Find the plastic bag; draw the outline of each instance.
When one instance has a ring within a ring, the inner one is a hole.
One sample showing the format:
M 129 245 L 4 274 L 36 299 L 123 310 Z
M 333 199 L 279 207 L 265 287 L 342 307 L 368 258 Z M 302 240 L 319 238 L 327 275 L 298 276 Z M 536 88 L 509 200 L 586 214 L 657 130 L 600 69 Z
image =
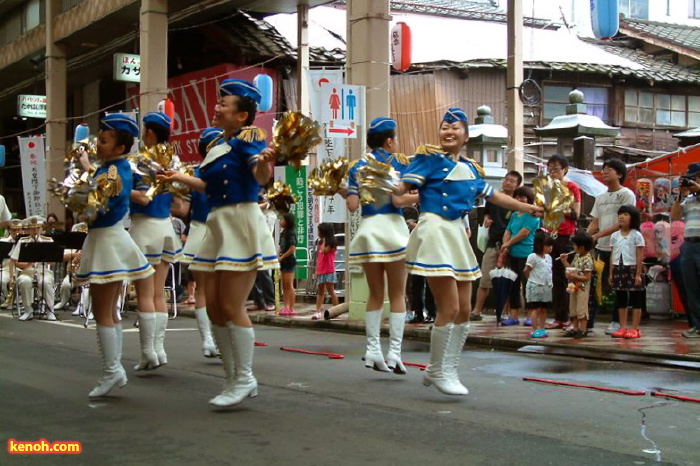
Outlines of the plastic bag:
M 477 246 L 480 251 L 485 252 L 487 247 L 489 236 L 489 228 L 479 224 L 477 235 Z

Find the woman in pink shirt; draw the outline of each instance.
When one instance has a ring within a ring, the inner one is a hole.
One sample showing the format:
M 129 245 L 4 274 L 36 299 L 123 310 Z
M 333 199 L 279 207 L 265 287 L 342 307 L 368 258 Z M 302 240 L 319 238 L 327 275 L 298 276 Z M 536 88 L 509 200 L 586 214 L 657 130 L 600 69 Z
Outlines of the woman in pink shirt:
M 318 288 L 318 292 L 316 302 L 316 311 L 312 317 L 313 320 L 318 320 L 324 318 L 321 309 L 325 296 L 325 290 L 330 295 L 333 306 L 338 305 L 338 299 L 335 292 L 334 287 L 337 281 L 335 270 L 335 260 L 337 247 L 333 228 L 330 223 L 321 223 L 318 227 L 318 234 L 319 240 L 318 244 L 316 276 Z

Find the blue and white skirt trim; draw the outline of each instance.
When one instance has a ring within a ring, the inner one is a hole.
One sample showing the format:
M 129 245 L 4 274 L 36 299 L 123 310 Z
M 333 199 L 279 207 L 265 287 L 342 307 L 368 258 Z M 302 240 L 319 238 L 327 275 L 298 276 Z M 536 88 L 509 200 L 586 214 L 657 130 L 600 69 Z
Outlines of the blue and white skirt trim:
M 444 276 L 451 277 L 459 281 L 474 281 L 481 277 L 481 271 L 469 241 L 462 219 L 450 220 L 436 214 L 425 212 L 420 214 L 419 222 L 409 238 L 406 254 L 406 268 L 409 273 L 424 276 Z
M 248 202 L 227 205 L 213 209 L 207 218 L 205 235 L 200 248 L 190 266 L 191 270 L 207 272 L 222 271 L 245 271 L 275 269 L 279 268 L 278 255 L 271 232 L 257 203 L 253 202 Z
M 350 251 L 348 256 L 350 264 L 393 262 L 404 259 L 409 235 L 409 231 L 404 219 L 400 214 L 378 214 L 362 218 L 360 225 L 350 244 Z
M 81 285 L 89 283 L 101 284 L 119 281 L 135 281 L 149 276 L 155 272 L 151 265 L 120 222 L 118 224 L 110 227 L 90 229 L 83 245 L 81 264 L 76 275 L 76 284 Z
M 174 230 L 171 220 L 168 218 L 155 218 L 140 214 L 132 215 L 131 222 L 131 226 L 129 232 L 131 236 L 151 264 L 157 264 L 163 261 L 171 263 L 175 262 L 179 262 L 184 258 L 181 240 L 177 236 Z
M 198 221 L 191 221 L 188 237 L 183 249 L 183 258 L 182 262 L 187 263 L 191 263 L 199 250 L 203 242 L 206 230 L 206 224 Z

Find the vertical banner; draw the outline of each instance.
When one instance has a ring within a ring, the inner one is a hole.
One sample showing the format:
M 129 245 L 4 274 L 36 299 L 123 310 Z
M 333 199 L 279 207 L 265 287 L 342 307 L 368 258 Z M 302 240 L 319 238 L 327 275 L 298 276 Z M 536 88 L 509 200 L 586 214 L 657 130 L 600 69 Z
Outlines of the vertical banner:
M 45 217 L 47 204 L 46 199 L 47 185 L 46 176 L 45 149 L 43 136 L 31 136 L 33 137 L 18 138 L 19 144 L 22 178 L 26 212 L 27 216 L 39 215 Z
M 311 111 L 314 119 L 321 121 L 323 112 L 321 98 L 322 87 L 329 85 L 341 86 L 344 80 L 342 69 L 330 70 L 309 70 Z M 313 196 L 313 218 L 315 225 L 322 222 L 343 223 L 347 220 L 347 213 L 345 202 L 341 196 L 337 195 L 331 198 Z M 345 156 L 345 140 L 341 138 L 333 138 L 328 136 L 327 129 L 324 124 L 324 139 L 317 149 L 317 165 L 329 160 Z M 310 244 L 313 244 L 315 237 L 315 230 L 309 238 Z
M 308 278 L 309 239 L 310 232 L 314 227 L 313 222 L 309 221 L 311 211 L 310 204 L 312 201 L 312 197 L 308 195 L 307 180 L 307 166 L 302 166 L 298 172 L 294 166 L 285 166 L 283 167 L 275 167 L 274 174 L 275 180 L 283 181 L 290 186 L 292 193 L 296 196 L 297 202 L 291 206 L 291 212 L 295 219 L 296 224 L 297 246 L 297 250 L 295 255 L 297 259 L 297 271 L 296 276 L 299 280 Z

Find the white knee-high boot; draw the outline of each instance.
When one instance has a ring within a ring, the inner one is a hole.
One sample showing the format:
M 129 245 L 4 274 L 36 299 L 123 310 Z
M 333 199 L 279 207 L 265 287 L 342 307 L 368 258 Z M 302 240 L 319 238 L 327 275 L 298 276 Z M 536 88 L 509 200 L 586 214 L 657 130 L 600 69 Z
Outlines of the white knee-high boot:
M 127 377 L 118 359 L 120 352 L 119 336 L 122 335 L 113 327 L 97 325 L 97 341 L 102 363 L 101 377 L 98 380 L 98 385 L 89 393 L 89 397 L 99 397 L 107 395 L 111 389 L 117 386 L 121 388 L 127 384 Z
M 138 365 L 133 368 L 137 371 L 155 369 L 159 364 L 158 357 L 154 349 L 154 344 L 156 325 L 156 313 L 150 313 L 139 312 L 139 335 L 141 350 L 141 359 Z
M 398 313 L 393 313 L 389 313 L 390 337 L 389 348 L 387 354 L 386 361 L 387 365 L 394 373 L 403 375 L 406 374 L 406 369 L 401 358 L 401 349 L 404 331 L 406 312 Z
M 364 359 L 366 367 L 379 371 L 391 372 L 385 361 L 382 351 L 380 337 L 380 333 L 383 310 L 376 310 L 374 311 L 367 311 L 365 315 L 367 343 L 367 347 Z
M 218 352 L 213 340 L 208 316 L 206 312 L 206 308 L 199 308 L 194 310 L 202 342 L 202 349 L 205 357 L 212 358 L 218 356 Z
M 235 374 L 235 384 L 227 389 L 210 402 L 217 407 L 229 407 L 239 404 L 248 397 L 253 398 L 258 395 L 257 382 L 252 371 L 255 338 L 254 329 L 251 327 L 238 327 L 229 322 L 227 322 L 233 344 L 233 352 L 236 369 Z
M 469 329 L 469 322 L 453 325 L 448 346 L 446 351 L 445 360 L 445 365 L 443 371 L 445 377 L 452 381 L 452 385 L 456 391 L 461 391 L 463 395 L 468 394 L 468 389 L 464 387 L 459 378 L 458 369 L 462 353 L 467 337 Z
M 167 364 L 167 355 L 164 349 L 164 341 L 169 318 L 168 313 L 155 312 L 156 320 L 154 346 L 154 351 L 156 352 L 158 359 L 158 366 L 162 366 Z
M 219 349 L 224 368 L 225 378 L 224 386 L 221 394 L 211 399 L 209 403 L 214 404 L 214 401 L 219 399 L 222 395 L 232 389 L 235 384 L 236 374 L 236 368 L 234 358 L 234 351 L 231 333 L 228 327 L 212 324 L 211 327 L 216 344 Z
M 427 386 L 434 385 L 441 392 L 448 395 L 464 395 L 464 387 L 459 384 L 459 386 L 451 379 L 446 376 L 445 371 L 445 360 L 446 352 L 450 342 L 453 324 L 449 323 L 448 325 L 442 326 L 434 325 L 431 333 L 430 352 L 430 363 L 425 372 L 423 384 Z

